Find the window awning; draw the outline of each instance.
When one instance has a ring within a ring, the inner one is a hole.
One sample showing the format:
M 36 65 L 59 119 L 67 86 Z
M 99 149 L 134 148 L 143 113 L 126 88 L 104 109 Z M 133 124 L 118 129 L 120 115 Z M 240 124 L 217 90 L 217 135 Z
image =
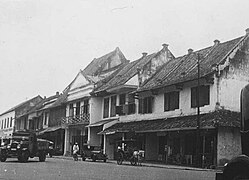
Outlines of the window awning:
M 93 123 L 85 127 L 95 127 L 103 125 L 116 120 L 118 119 L 107 119 L 109 120 L 104 120 Z
M 53 132 L 57 130 L 62 129 L 62 127 L 60 126 L 56 126 L 52 127 L 49 127 L 39 132 L 39 135 L 50 132 Z
M 197 121 L 197 115 L 193 115 L 191 116 L 184 116 L 164 119 L 150 120 L 135 121 L 131 122 L 117 123 L 110 127 L 100 132 L 99 134 L 112 134 L 122 132 L 120 133 L 134 131 L 137 133 L 148 132 L 176 131 L 181 130 L 192 130 L 196 129 Z M 218 126 L 221 127 L 240 127 L 240 115 L 238 112 L 234 112 L 226 110 L 218 110 L 213 112 L 205 114 L 200 115 L 200 128 L 203 129 L 213 129 Z

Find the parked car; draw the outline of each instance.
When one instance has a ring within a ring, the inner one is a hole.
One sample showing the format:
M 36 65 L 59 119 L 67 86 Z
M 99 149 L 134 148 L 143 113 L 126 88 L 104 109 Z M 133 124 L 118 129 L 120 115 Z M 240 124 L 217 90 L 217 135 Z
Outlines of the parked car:
M 106 162 L 107 158 L 108 159 L 106 154 L 104 153 L 103 152 L 103 151 L 100 146 L 92 146 L 84 145 L 83 148 L 83 150 L 81 154 L 82 160 L 85 161 L 87 159 L 91 159 L 93 161 L 99 160 L 103 160 L 103 162 Z
M 8 138 L 3 140 L 4 142 L 2 146 L 0 148 L 0 160 L 1 162 L 5 162 L 8 158 L 12 158 L 14 157 L 18 159 L 18 161 L 23 162 L 27 162 L 29 158 L 38 157 L 40 162 L 44 162 L 46 160 L 46 156 L 49 150 L 49 141 L 44 139 L 39 139 L 37 138 L 35 133 L 26 131 L 20 131 L 13 133 L 13 135 L 12 136 Z

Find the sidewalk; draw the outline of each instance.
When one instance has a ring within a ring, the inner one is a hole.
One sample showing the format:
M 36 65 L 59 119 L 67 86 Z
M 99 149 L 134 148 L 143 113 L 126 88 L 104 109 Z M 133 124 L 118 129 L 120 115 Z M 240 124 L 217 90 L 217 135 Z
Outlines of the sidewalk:
M 174 169 L 184 170 L 201 171 L 210 171 L 217 172 L 220 170 L 212 169 L 207 169 L 191 167 L 184 166 L 172 165 L 161 164 L 157 162 L 144 162 L 143 161 L 142 166 L 151 167 L 161 168 Z M 74 159 L 70 156 L 54 156 L 51 158 L 63 159 L 68 160 L 72 160 Z M 107 160 L 107 162 L 115 164 L 116 164 L 118 163 L 114 160 Z M 81 162 L 81 157 L 80 160 Z

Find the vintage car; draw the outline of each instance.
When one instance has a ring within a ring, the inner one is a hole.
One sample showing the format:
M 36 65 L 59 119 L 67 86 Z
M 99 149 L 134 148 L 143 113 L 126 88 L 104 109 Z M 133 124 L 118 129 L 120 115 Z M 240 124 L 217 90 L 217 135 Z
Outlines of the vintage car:
M 87 159 L 91 159 L 93 161 L 99 160 L 103 160 L 103 162 L 106 162 L 107 158 L 108 159 L 106 154 L 103 153 L 103 151 L 100 146 L 94 146 L 84 145 L 83 148 L 83 150 L 81 154 L 82 160 L 85 161 Z
M 44 162 L 46 160 L 46 156 L 49 150 L 49 141 L 44 139 L 39 139 L 37 138 L 35 133 L 32 132 L 20 131 L 18 132 L 14 132 L 12 136 L 5 139 L 3 139 L 3 142 L 0 148 L 0 162 L 4 162 L 8 159 L 6 158 L 11 158 L 15 157 L 21 162 L 27 162 L 29 158 L 38 157 L 40 162 Z

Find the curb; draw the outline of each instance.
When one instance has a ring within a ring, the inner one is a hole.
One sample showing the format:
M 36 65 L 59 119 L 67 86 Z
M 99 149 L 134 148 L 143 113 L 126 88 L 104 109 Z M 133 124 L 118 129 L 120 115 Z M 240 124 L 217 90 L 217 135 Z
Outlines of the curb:
M 215 169 L 210 169 L 196 168 L 181 166 L 168 165 L 158 164 L 145 163 L 147 162 L 143 163 L 142 162 L 142 166 L 151 167 L 157 168 L 174 169 L 183 170 L 200 171 L 206 171 L 219 172 L 219 170 Z M 51 158 L 62 159 L 68 160 L 72 160 L 74 159 L 70 156 L 54 156 Z M 116 161 L 114 160 L 108 160 L 108 162 L 115 164 L 116 164 Z

